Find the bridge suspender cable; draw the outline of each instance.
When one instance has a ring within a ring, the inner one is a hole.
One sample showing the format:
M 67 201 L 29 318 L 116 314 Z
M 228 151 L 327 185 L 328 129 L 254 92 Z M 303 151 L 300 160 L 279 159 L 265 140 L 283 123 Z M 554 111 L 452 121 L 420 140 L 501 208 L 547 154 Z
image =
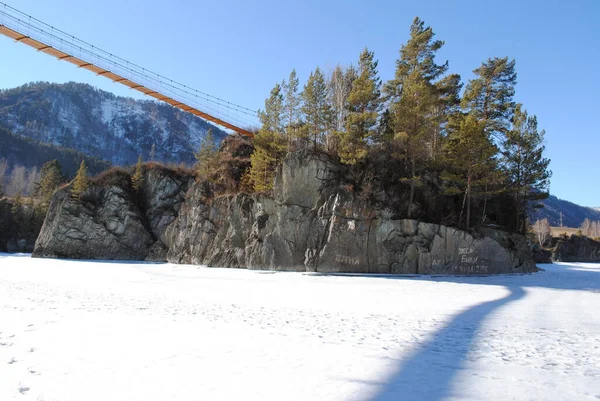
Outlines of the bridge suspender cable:
M 250 109 L 223 100 L 161 76 L 109 53 L 52 27 L 5 4 L 0 2 L 0 33 L 16 41 L 29 45 L 37 50 L 85 69 L 185 111 L 243 135 L 253 138 L 254 134 L 240 125 L 253 125 L 252 121 L 240 115 L 256 118 L 257 113 Z M 236 117 L 229 113 L 236 113 Z

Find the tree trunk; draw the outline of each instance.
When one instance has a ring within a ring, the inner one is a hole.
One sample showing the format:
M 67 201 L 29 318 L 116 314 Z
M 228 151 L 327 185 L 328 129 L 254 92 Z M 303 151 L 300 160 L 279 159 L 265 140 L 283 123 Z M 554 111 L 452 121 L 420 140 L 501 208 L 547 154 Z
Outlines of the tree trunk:
M 467 197 L 467 205 L 466 226 L 466 230 L 468 230 L 470 226 L 470 219 L 471 199 L 471 177 L 469 176 L 468 178 L 466 195 Z
M 486 223 L 485 222 L 486 215 L 486 211 L 488 195 L 488 182 L 486 179 L 485 188 L 484 199 L 484 203 L 482 217 L 482 224 Z
M 413 156 L 411 163 L 411 178 L 410 195 L 409 200 L 407 217 L 411 219 L 412 213 L 412 206 L 414 199 L 415 185 L 416 163 L 416 162 Z
M 467 190 L 465 190 L 465 192 L 463 196 L 463 199 L 461 209 L 459 216 L 458 225 L 461 226 L 462 224 L 462 218 L 464 211 L 466 202 L 467 194 Z

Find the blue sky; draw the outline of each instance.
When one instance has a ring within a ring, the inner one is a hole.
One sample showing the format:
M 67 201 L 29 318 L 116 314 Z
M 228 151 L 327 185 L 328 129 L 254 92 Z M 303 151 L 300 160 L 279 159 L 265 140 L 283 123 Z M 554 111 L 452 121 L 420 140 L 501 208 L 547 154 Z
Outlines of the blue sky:
M 77 0 L 0 0 L 24 12 L 128 60 L 192 87 L 253 109 L 260 108 L 273 85 L 286 77 L 294 67 L 303 81 L 317 65 L 328 72 L 338 63 L 345 65 L 356 62 L 359 53 L 366 45 L 376 53 L 383 81 L 392 78 L 400 46 L 407 40 L 410 24 L 415 16 L 420 16 L 446 44 L 439 54 L 439 60 L 450 60 L 450 71 L 461 74 L 465 82 L 472 77 L 472 70 L 487 58 L 508 56 L 516 59 L 518 75 L 517 99 L 532 114 L 537 114 L 540 127 L 546 129 L 546 148 L 553 172 L 551 194 L 580 204 L 600 207 L 600 181 L 598 171 L 600 156 L 600 135 L 594 115 L 598 112 L 600 88 L 596 70 L 600 62 L 600 2 L 592 0 L 559 1 L 513 0 L 495 2 L 458 0 L 420 1 L 263 1 L 131 0 L 93 2 Z M 135 92 L 0 36 L 0 88 L 9 88 L 33 81 L 65 82 L 70 81 L 85 82 L 120 95 L 139 97 Z

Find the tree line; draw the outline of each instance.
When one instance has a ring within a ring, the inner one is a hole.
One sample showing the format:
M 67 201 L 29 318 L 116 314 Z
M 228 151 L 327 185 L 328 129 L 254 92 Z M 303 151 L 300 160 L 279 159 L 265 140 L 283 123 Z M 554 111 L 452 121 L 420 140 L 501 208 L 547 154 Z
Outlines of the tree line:
M 14 166 L 5 192 L 4 186 L 0 185 L 0 251 L 5 251 L 6 244 L 11 241 L 15 244 L 22 240 L 29 246 L 33 244 L 40 230 L 48 210 L 50 202 L 54 193 L 61 185 L 65 184 L 67 180 L 62 171 L 60 163 L 55 159 L 44 164 L 38 172 L 36 168 L 27 169 L 21 166 Z M 7 170 L 7 164 L 5 160 L 0 160 L 0 183 L 4 181 L 2 176 Z M 15 245 L 19 251 L 27 248 L 21 249 Z M 10 197 L 1 198 L 6 195 Z
M 366 47 L 361 53 L 356 66 L 343 67 L 339 65 L 327 76 L 319 67 L 315 69 L 301 88 L 295 69 L 284 82 L 274 85 L 259 115 L 262 126 L 256 135 L 247 180 L 254 191 L 267 191 L 272 188 L 275 171 L 287 152 L 299 146 L 328 154 L 349 167 L 358 191 L 374 176 L 381 180 L 392 178 L 395 184 L 405 187 L 409 197 L 403 216 L 416 218 L 415 199 L 432 180 L 436 182 L 435 196 L 454 201 L 452 223 L 467 229 L 474 225 L 488 223 L 492 205 L 497 209 L 503 208 L 503 215 L 496 222 L 513 231 L 523 232 L 527 230 L 527 211 L 548 195 L 550 177 L 549 160 L 544 155 L 544 131 L 538 128 L 537 118 L 514 100 L 517 77 L 514 60 L 496 57 L 486 60 L 473 71 L 475 76 L 464 85 L 459 74 L 449 73 L 449 62 L 438 63 L 436 55 L 445 43 L 435 38 L 434 30 L 416 17 L 410 27 L 410 38 L 400 49 L 394 77 L 385 83 L 380 79 L 375 54 Z M 383 167 L 375 161 L 386 159 Z

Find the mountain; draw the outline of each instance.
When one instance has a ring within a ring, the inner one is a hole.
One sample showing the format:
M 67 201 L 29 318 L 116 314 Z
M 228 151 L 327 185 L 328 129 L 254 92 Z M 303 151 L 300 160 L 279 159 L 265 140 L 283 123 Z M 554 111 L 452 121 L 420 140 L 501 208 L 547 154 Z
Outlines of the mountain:
M 85 159 L 89 174 L 95 175 L 109 168 L 110 163 L 74 150 L 40 142 L 33 139 L 13 134 L 0 126 L 0 159 L 7 159 L 9 166 L 22 165 L 27 168 L 38 167 L 38 169 L 46 162 L 55 159 L 60 163 L 63 173 L 69 177 L 73 177 L 78 169 L 82 159 Z
M 530 214 L 530 220 L 534 222 L 539 219 L 548 218 L 552 226 L 560 226 L 560 212 L 563 212 L 563 226 L 576 228 L 580 227 L 584 220 L 588 218 L 593 221 L 600 221 L 600 209 L 581 206 L 571 202 L 563 200 L 551 195 L 550 197 L 542 202 L 546 206 Z
M 154 144 L 156 161 L 191 164 L 195 161 L 194 154 L 208 129 L 212 127 L 215 138 L 219 141 L 226 136 L 225 132 L 195 116 L 159 102 L 120 97 L 85 84 L 76 83 L 56 84 L 38 82 L 7 90 L 0 91 L 0 125 L 17 134 L 42 142 L 73 149 L 111 162 L 116 165 L 134 164 L 140 154 L 147 160 Z

